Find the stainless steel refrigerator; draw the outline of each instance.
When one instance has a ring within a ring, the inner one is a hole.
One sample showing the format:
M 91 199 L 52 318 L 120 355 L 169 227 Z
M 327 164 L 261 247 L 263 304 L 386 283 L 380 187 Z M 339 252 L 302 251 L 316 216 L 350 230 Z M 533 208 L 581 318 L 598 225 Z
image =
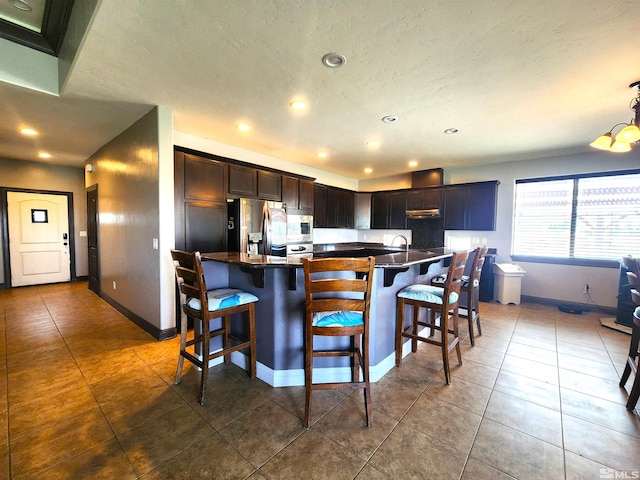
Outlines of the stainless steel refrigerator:
M 241 198 L 228 201 L 228 250 L 246 253 L 279 256 L 286 256 L 287 230 L 287 215 L 282 203 L 252 199 Z

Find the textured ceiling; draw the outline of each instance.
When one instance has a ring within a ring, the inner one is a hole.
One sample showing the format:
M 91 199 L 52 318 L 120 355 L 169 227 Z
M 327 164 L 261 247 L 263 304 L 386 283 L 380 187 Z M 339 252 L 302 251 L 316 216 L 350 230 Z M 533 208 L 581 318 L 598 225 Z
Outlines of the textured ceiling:
M 640 8 L 635 1 L 566 0 L 510 1 L 341 1 L 193 1 L 113 0 L 100 2 L 59 98 L 7 84 L 0 84 L 0 96 L 11 101 L 0 104 L 0 157 L 34 160 L 34 142 L 52 152 L 57 163 L 78 164 L 156 104 L 173 109 L 175 130 L 354 178 L 364 178 L 363 168 L 371 166 L 373 178 L 411 171 L 408 160 L 418 160 L 418 169 L 484 164 L 589 151 L 588 143 L 617 123 L 630 120 L 629 101 L 638 93 L 627 86 L 640 78 Z M 348 60 L 341 69 L 328 69 L 320 61 L 327 52 L 341 52 Z M 38 139 L 21 139 L 14 134 L 24 123 L 44 132 Z M 305 114 L 295 114 L 288 106 L 294 98 L 304 98 L 310 106 Z M 236 129 L 238 122 L 250 123 L 252 131 L 243 133 Z M 380 120 L 386 115 L 396 115 L 400 120 L 387 125 Z M 381 145 L 373 151 L 364 144 L 374 137 Z M 444 129 L 456 127 L 459 133 L 445 136 Z M 316 158 L 319 149 L 329 153 L 326 159 Z M 640 148 L 627 154 L 640 158 Z

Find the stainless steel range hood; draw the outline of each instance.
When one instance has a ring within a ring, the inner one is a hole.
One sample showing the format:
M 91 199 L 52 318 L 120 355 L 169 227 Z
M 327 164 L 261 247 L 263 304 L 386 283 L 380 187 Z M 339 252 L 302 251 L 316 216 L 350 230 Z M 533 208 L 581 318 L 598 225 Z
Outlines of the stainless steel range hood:
M 440 209 L 435 208 L 433 209 L 424 209 L 406 210 L 405 213 L 406 217 L 411 218 L 421 219 L 430 218 L 440 218 Z

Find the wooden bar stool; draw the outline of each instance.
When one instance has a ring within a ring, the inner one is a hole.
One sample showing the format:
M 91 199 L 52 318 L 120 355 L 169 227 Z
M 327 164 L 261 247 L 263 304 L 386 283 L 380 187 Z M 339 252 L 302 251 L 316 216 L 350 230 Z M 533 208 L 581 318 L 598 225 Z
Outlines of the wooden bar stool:
M 638 276 L 628 271 L 628 276 L 633 275 L 634 279 L 630 278 L 630 280 L 635 281 L 635 285 L 631 292 L 632 299 L 636 306 L 633 316 L 632 333 L 629 353 L 623 374 L 619 384 L 623 389 L 628 380 L 632 371 L 635 377 L 626 406 L 627 410 L 634 410 L 640 397 L 640 375 L 638 375 L 638 367 L 640 356 L 640 283 L 638 280 Z
M 255 303 L 259 300 L 255 295 L 241 290 L 230 288 L 207 290 L 202 264 L 200 252 L 189 252 L 177 250 L 170 250 L 174 262 L 176 278 L 180 293 L 180 301 L 182 305 L 180 343 L 180 350 L 175 380 L 175 384 L 179 384 L 182 373 L 184 358 L 201 369 L 199 403 L 203 406 L 205 402 L 205 394 L 210 360 L 223 356 L 226 364 L 230 364 L 232 352 L 247 349 L 249 354 L 249 376 L 255 378 L 256 372 Z M 231 316 L 234 314 L 248 312 L 248 321 L 247 338 L 239 338 L 231 333 Z M 222 349 L 211 353 L 210 338 L 222 336 Z M 187 318 L 192 318 L 194 324 L 194 339 L 187 341 Z M 220 319 L 220 326 L 212 326 L 211 320 Z M 203 304 L 209 308 L 202 308 Z
M 372 426 L 370 381 L 369 376 L 369 325 L 370 301 L 375 261 L 373 256 L 368 258 L 347 258 L 303 259 L 306 307 L 305 324 L 305 408 L 304 427 L 309 428 L 312 390 L 324 390 L 356 387 L 364 390 L 364 400 L 367 426 Z M 320 357 L 339 357 L 346 356 L 351 357 L 351 382 L 340 382 L 313 383 L 313 359 Z M 314 348 L 314 337 L 350 337 L 350 347 L 345 349 L 333 348 L 329 350 L 321 350 Z M 360 368 L 363 373 L 360 381 Z
M 396 329 L 395 344 L 396 366 L 400 367 L 402 359 L 403 338 L 410 338 L 412 342 L 412 352 L 416 353 L 418 341 L 437 345 L 441 347 L 446 384 L 450 384 L 449 354 L 455 347 L 459 364 L 462 364 L 462 360 L 458 332 L 458 305 L 463 274 L 468 255 L 467 251 L 454 253 L 447 273 L 447 277 L 443 287 L 420 284 L 411 285 L 404 288 L 397 294 Z M 412 308 L 412 322 L 405 328 L 405 306 L 409 304 Z M 421 308 L 429 309 L 430 322 L 419 321 L 419 312 Z M 421 326 L 430 328 L 429 337 L 420 334 L 418 328 Z M 441 332 L 440 341 L 432 338 L 434 329 Z M 439 326 L 436 322 L 436 318 L 439 313 Z M 448 327 L 450 317 L 452 327 Z
M 462 276 L 461 294 L 467 294 L 462 296 L 459 305 L 459 317 L 468 319 L 468 328 L 471 345 L 475 347 L 474 322 L 478 330 L 478 336 L 482 335 L 481 329 L 479 303 L 479 291 L 480 279 L 486 255 L 488 250 L 487 246 L 482 245 L 477 247 L 472 255 L 469 256 L 465 270 L 470 274 Z M 447 275 L 445 274 L 432 278 L 431 285 L 442 287 L 446 281 Z
M 479 292 L 480 278 L 488 247 L 483 245 L 476 248 L 472 262 L 471 269 L 468 276 L 463 276 L 461 287 L 461 293 L 466 293 L 466 302 L 459 305 L 459 310 L 464 309 L 465 313 L 459 313 L 459 316 L 468 320 L 468 328 L 471 345 L 475 347 L 474 323 L 476 324 L 478 332 L 478 336 L 482 335 L 480 319 L 479 300 Z

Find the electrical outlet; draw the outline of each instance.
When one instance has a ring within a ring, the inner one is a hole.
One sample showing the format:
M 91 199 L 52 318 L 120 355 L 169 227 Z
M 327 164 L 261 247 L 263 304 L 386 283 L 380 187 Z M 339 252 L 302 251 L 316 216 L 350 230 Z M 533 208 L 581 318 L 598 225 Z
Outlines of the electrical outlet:
M 117 288 L 116 282 L 114 279 L 113 284 L 113 290 L 116 290 Z
M 590 285 L 588 284 L 584 284 L 583 291 L 585 294 L 589 294 L 590 292 Z

